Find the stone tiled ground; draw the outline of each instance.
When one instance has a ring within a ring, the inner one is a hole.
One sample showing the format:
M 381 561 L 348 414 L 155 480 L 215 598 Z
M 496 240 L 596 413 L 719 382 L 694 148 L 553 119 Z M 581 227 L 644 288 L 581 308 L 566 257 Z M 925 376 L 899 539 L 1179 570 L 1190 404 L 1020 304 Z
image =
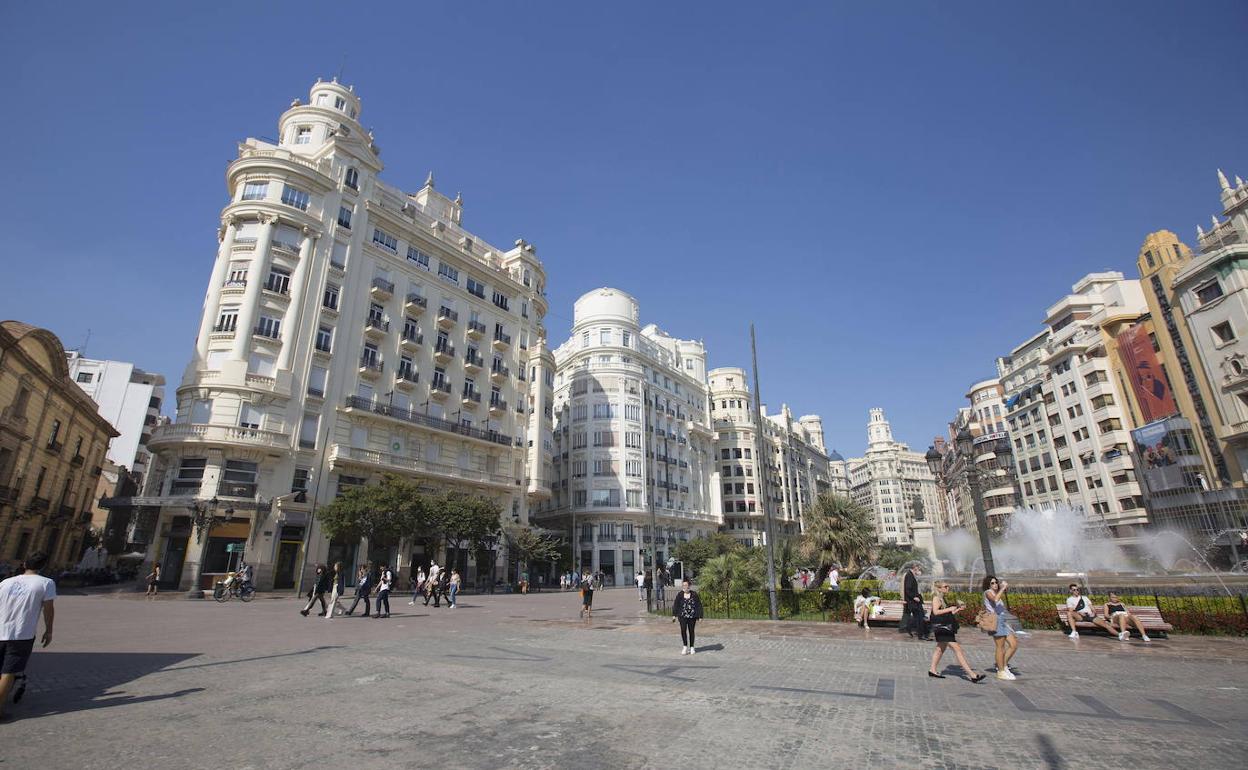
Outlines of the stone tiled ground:
M 1055 633 L 1032 634 L 1015 661 L 1024 673 L 1017 683 L 932 680 L 924 675 L 932 645 L 905 640 L 889 628 L 863 632 L 853 626 L 729 621 L 704 621 L 696 657 L 681 657 L 676 626 L 664 620 L 643 618 L 631 590 L 600 591 L 593 621 L 579 621 L 575 594 L 464 597 L 456 610 L 413 607 L 398 599 L 391 620 L 301 618 L 293 598 L 221 605 L 170 598 L 150 603 L 127 596 L 67 596 L 58 601 L 57 639 L 33 658 L 28 698 L 12 710 L 18 720 L 0 726 L 0 768 L 159 767 L 300 768 L 304 767 L 587 768 L 700 767 L 1027 768 L 1120 767 L 1134 764 L 1118 752 L 1154 767 L 1243 767 L 1248 761 L 1248 640 L 1179 637 L 1146 645 L 1086 636 L 1076 644 Z M 989 640 L 968 630 L 962 634 L 974 666 L 992 665 Z

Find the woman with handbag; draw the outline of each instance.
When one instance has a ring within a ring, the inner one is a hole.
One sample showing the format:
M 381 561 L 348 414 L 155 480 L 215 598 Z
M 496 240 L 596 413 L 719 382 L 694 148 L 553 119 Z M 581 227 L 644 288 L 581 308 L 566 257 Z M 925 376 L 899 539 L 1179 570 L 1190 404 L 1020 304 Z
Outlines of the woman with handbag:
M 956 640 L 958 626 L 957 613 L 964 609 L 964 605 L 960 603 L 950 605 L 946 603 L 946 595 L 950 589 L 949 583 L 939 580 L 935 585 L 931 606 L 931 630 L 936 641 L 936 648 L 933 653 L 928 675 L 934 678 L 945 678 L 945 675 L 938 672 L 938 665 L 947 647 L 952 647 L 957 660 L 970 681 L 975 684 L 986 678 L 985 674 L 976 673 L 967 660 L 960 645 Z
M 1009 583 L 998 579 L 993 575 L 986 575 L 983 580 L 981 586 L 983 590 L 983 607 L 977 616 L 977 625 L 984 631 L 992 634 L 995 645 L 996 675 L 999 680 L 1012 681 L 1017 678 L 1008 664 L 1018 649 L 1017 639 L 1013 631 L 1007 624 L 1006 609 L 1004 598 Z

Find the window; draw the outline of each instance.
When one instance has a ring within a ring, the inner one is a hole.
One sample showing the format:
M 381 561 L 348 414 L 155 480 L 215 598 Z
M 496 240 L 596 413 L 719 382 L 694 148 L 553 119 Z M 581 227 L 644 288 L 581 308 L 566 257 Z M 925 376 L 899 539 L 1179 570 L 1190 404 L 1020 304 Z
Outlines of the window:
M 311 140 L 312 128 L 307 126 L 300 126 L 296 131 L 295 144 L 309 144 Z
M 272 339 L 277 339 L 280 335 L 281 320 L 262 315 L 257 322 L 255 333 L 260 336 Z
M 340 206 L 340 208 L 337 221 L 339 226 L 345 229 L 351 229 L 351 221 L 352 213 L 351 209 L 345 206 Z
M 359 188 L 358 182 L 359 178 L 358 170 L 353 167 L 347 169 L 344 178 L 344 184 L 348 187 L 354 190 L 358 190 Z
M 268 181 L 264 182 L 249 182 L 245 183 L 241 199 L 245 201 L 250 200 L 257 200 L 264 199 L 267 195 Z
M 361 365 L 370 369 L 381 369 L 381 361 L 378 347 L 374 344 L 370 343 L 366 343 L 362 351 L 361 361 Z
M 255 406 L 249 403 L 244 403 L 240 406 L 239 421 L 239 427 L 256 430 L 260 429 L 263 422 L 264 415 L 262 410 Z
M 199 493 L 206 466 L 206 458 L 183 458 L 175 476 L 169 494 L 173 496 L 192 495 Z
M 88 384 L 93 382 L 94 377 L 93 373 L 87 372 L 79 372 L 76 378 L 76 382 Z
M 327 353 L 331 351 L 332 347 L 333 329 L 327 326 L 319 326 L 315 344 L 316 350 Z
M 1223 345 L 1234 341 L 1236 338 L 1235 334 L 1229 322 L 1225 321 L 1212 327 L 1212 331 L 1215 341 L 1219 345 Z
M 459 275 L 457 269 L 444 262 L 440 262 L 439 267 L 438 276 L 453 284 L 458 285 L 459 279 Z
M 1195 290 L 1195 294 L 1199 303 L 1202 305 L 1207 304 L 1223 296 L 1223 291 L 1219 283 L 1216 280 L 1199 287 Z
M 290 272 L 281 268 L 273 267 L 271 270 L 265 285 L 265 290 L 279 294 L 286 295 L 289 291 Z
M 1145 257 L 1147 266 L 1151 268 L 1155 266 L 1155 261 L 1152 252 L 1150 250 L 1145 252 Z
M 375 228 L 373 233 L 372 242 L 383 247 L 392 252 L 397 252 L 397 246 L 398 242 L 396 237 L 384 231 L 379 228 Z
M 466 280 L 467 291 L 471 294 L 480 298 L 484 298 L 485 294 L 485 285 L 470 276 Z
M 506 295 L 494 290 L 492 298 L 493 303 L 498 307 L 504 310 L 509 310 L 509 299 Z
M 227 496 L 253 498 L 256 494 L 256 482 L 258 467 L 256 462 L 233 460 L 227 460 L 218 493 Z
M 335 97 L 334 108 L 341 111 L 345 110 L 346 104 L 345 100 L 341 97 Z
M 333 284 L 327 284 L 324 290 L 323 297 L 323 307 L 333 310 L 338 310 L 340 294 L 340 287 Z
M 306 493 L 310 491 L 310 484 L 311 472 L 309 468 L 295 468 L 292 480 L 291 489 L 291 493 L 295 493 L 302 492 Z
M 288 184 L 284 185 L 281 201 L 285 204 L 301 210 L 307 211 L 310 201 L 310 197 L 309 193 L 298 189 Z
M 383 305 L 376 303 L 370 303 L 367 320 L 367 325 L 379 327 L 382 327 L 384 323 L 383 310 Z
M 611 345 L 611 331 L 608 329 L 600 329 L 600 345 Z
M 413 247 L 409 246 L 407 250 L 407 258 L 408 260 L 421 266 L 427 270 L 429 269 L 430 259 L 429 255 Z
M 449 389 L 449 383 L 447 379 L 445 369 L 441 367 L 435 367 L 432 379 L 432 386 L 436 389 Z
M 320 366 L 312 366 L 309 372 L 307 391 L 309 395 L 323 397 L 325 392 L 327 377 L 327 368 Z
M 238 306 L 224 306 L 220 312 L 217 323 L 213 330 L 216 332 L 234 332 L 236 329 L 238 314 Z
M 300 448 L 309 449 L 315 448 L 319 424 L 319 416 L 315 414 L 305 414 L 302 419 L 300 427 L 299 440 L 299 444 Z

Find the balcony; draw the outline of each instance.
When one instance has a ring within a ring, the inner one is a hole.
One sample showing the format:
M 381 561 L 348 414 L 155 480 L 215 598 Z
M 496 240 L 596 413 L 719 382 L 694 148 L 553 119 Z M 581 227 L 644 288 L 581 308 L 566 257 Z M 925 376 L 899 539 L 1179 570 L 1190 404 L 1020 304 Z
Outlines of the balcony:
M 0 485 L 0 502 L 10 502 L 16 500 L 19 491 L 14 487 Z
M 33 497 L 28 504 L 28 510 L 32 513 L 46 513 L 50 508 L 50 500 L 39 497 Z
M 325 394 L 323 389 L 310 386 L 308 386 L 306 390 L 307 396 L 317 399 L 323 399 Z
M 359 372 L 362 377 L 373 379 L 379 377 L 383 369 L 383 360 L 377 356 L 364 355 L 360 361 L 359 368 Z
M 400 389 L 409 391 L 419 382 L 419 373 L 408 369 L 402 369 L 396 373 L 395 386 Z
M 514 489 L 516 482 L 514 478 L 501 474 L 460 467 L 456 465 L 429 461 L 421 458 L 393 454 L 335 444 L 331 449 L 330 462 L 335 467 L 345 464 L 358 466 L 370 469 L 385 468 L 445 479 L 450 479 L 510 490 Z
M 85 457 L 80 454 L 75 454 L 70 461 L 72 466 L 77 467 L 81 467 L 85 462 Z
M 154 449 L 161 445 L 176 443 L 186 443 L 257 446 L 271 448 L 287 448 L 291 446 L 289 435 L 281 432 L 248 428 L 232 425 L 189 423 L 184 422 L 157 426 L 153 431 L 147 447 Z
M 510 346 L 512 341 L 511 336 L 500 332 L 496 332 L 493 341 L 494 349 L 502 351 L 508 349 Z
M 63 443 L 53 440 L 49 440 L 46 445 L 46 451 L 53 454 L 60 454 L 63 449 Z
M 274 280 L 270 278 L 263 286 L 264 291 L 283 298 L 289 298 L 289 280 Z
M 245 294 L 247 279 L 241 279 L 227 280 L 222 286 L 220 293 L 222 297 L 233 296 L 240 296 Z
M 255 498 L 257 493 L 257 484 L 253 483 L 244 483 L 228 481 L 223 479 L 219 482 L 216 495 L 220 497 L 243 498 Z
M 468 349 L 465 355 L 465 369 L 469 370 L 474 373 L 478 372 L 483 368 L 484 364 L 482 356 L 474 350 Z
M 475 320 L 471 320 L 468 322 L 467 333 L 472 339 L 480 339 L 486 331 L 486 326 L 480 322 Z
M 441 401 L 445 401 L 449 396 L 451 391 L 451 387 L 449 381 L 434 381 L 430 387 L 430 398 Z
M 453 345 L 443 340 L 439 340 L 435 347 L 434 355 L 436 360 L 440 363 L 444 364 L 449 362 L 455 358 L 455 349 Z
M 452 328 L 458 321 L 458 316 L 457 312 L 442 305 L 439 309 L 437 319 L 438 326 L 444 330 Z
M 492 430 L 486 431 L 466 426 L 459 423 L 430 416 L 416 411 L 370 401 L 356 396 L 346 398 L 346 406 L 348 410 L 359 409 L 391 419 L 397 420 L 427 428 L 457 435 L 506 447 L 512 447 L 512 437 Z
M 480 405 L 482 400 L 482 395 L 480 391 L 472 390 L 465 390 L 461 395 L 463 407 L 474 408 Z
M 379 339 L 385 336 L 389 331 L 389 323 L 378 316 L 370 316 L 366 321 L 364 330 L 365 336 L 374 339 Z
M 494 382 L 500 383 L 506 380 L 510 375 L 510 369 L 504 365 L 492 364 L 490 375 Z
M 506 401 L 500 398 L 491 398 L 489 405 L 489 410 L 493 415 L 498 416 L 506 412 L 508 405 Z
M 414 314 L 418 314 L 424 312 L 427 308 L 427 298 L 410 292 L 406 297 L 404 305 L 405 310 Z
M 400 344 L 404 349 L 413 351 L 419 348 L 423 343 L 423 335 L 417 332 L 405 329 L 400 339 Z
M 373 298 L 384 301 L 389 299 L 393 296 L 394 288 L 394 283 L 376 276 L 372 281 L 370 288 L 370 293 Z

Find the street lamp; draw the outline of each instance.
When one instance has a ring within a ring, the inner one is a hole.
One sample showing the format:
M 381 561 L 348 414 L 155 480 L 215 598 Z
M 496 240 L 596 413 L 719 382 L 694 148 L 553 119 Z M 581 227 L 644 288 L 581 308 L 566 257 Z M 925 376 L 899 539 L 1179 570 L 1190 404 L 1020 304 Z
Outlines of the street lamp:
M 195 530 L 197 544 L 202 544 L 217 521 L 216 511 L 219 506 L 219 500 L 214 496 L 210 501 L 197 501 L 189 506 L 191 523 Z M 204 599 L 204 593 L 200 586 L 203 570 L 203 564 L 205 557 L 205 550 L 201 546 L 199 559 L 197 563 L 191 589 L 186 594 L 186 598 L 197 599 Z M 224 520 L 228 522 L 233 519 L 234 508 L 226 508 Z
M 954 446 L 955 456 L 962 461 L 965 471 L 979 536 L 982 557 L 986 574 L 995 574 L 995 568 L 989 540 L 989 530 L 980 487 L 980 472 L 975 462 L 973 437 L 968 428 L 964 427 L 955 435 Z M 932 445 L 925 456 L 929 467 L 935 477 L 943 480 L 942 485 L 948 487 L 953 475 L 944 470 L 944 456 Z

